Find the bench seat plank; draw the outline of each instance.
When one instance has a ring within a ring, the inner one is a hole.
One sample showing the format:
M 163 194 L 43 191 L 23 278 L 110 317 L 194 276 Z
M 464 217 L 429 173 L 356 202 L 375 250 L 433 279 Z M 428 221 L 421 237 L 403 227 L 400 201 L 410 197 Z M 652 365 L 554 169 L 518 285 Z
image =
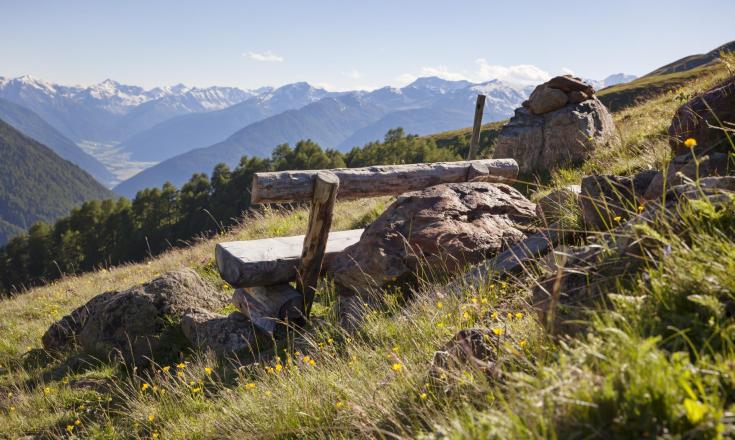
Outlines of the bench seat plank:
M 304 241 L 304 235 L 299 236 L 279 237 L 256 240 L 225 242 L 216 245 L 215 253 L 217 265 L 222 278 L 234 287 L 247 287 L 264 286 L 285 283 L 296 279 Z M 363 229 L 330 232 L 327 244 L 323 269 L 328 272 L 332 257 L 349 246 L 359 241 Z

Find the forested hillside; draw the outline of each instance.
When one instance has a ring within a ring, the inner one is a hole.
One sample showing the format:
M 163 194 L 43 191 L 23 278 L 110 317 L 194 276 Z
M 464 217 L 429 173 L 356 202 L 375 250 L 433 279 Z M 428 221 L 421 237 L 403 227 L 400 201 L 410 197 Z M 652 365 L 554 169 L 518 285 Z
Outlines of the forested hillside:
M 4 221 L 3 234 L 17 232 L 17 228 L 25 229 L 37 221 L 51 221 L 67 213 L 75 206 L 87 200 L 109 198 L 113 196 L 111 192 L 105 188 L 77 166 L 61 158 L 48 148 L 21 133 L 4 122 L 0 121 L 0 220 Z
M 459 144 L 459 150 L 449 146 L 440 148 L 433 139 L 407 135 L 400 129 L 393 129 L 386 134 L 384 142 L 374 142 L 346 153 L 323 149 L 312 141 L 300 141 L 293 148 L 286 144 L 278 145 L 269 159 L 243 157 L 235 170 L 219 163 L 213 170 L 211 177 L 204 173 L 197 173 L 179 189 L 168 183 L 159 188 L 141 190 L 132 201 L 125 198 L 88 201 L 52 225 L 40 222 L 32 226 L 28 233 L 14 239 L 0 251 L 0 288 L 6 292 L 57 278 L 62 274 L 77 273 L 100 267 L 140 260 L 175 246 L 179 246 L 196 237 L 210 234 L 235 223 L 250 206 L 248 191 L 253 173 L 274 170 L 355 167 L 377 164 L 392 164 L 458 160 L 464 152 L 463 144 Z

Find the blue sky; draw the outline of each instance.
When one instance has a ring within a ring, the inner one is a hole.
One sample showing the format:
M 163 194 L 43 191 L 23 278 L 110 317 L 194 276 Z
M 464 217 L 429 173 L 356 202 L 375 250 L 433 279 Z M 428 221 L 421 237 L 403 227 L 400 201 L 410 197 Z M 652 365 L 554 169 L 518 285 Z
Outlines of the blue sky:
M 405 84 L 414 77 L 435 74 L 449 78 L 465 78 L 475 81 L 497 78 L 531 82 L 538 77 L 568 71 L 597 80 L 617 71 L 639 75 L 686 55 L 704 52 L 735 38 L 735 0 L 549 1 L 443 1 L 427 0 L 359 1 L 161 1 L 0 0 L 0 76 L 30 75 L 65 84 L 92 84 L 108 78 L 149 87 L 179 83 L 197 86 L 224 85 L 250 88 L 304 81 L 338 90 Z

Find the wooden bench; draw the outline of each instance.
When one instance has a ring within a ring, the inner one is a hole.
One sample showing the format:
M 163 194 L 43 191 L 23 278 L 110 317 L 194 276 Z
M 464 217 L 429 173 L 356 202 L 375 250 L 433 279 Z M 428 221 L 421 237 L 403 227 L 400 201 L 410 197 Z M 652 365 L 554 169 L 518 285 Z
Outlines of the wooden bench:
M 328 272 L 332 257 L 359 240 L 362 230 L 330 232 L 335 200 L 401 194 L 439 184 L 480 180 L 495 181 L 516 179 L 519 165 L 512 159 L 485 159 L 480 160 L 423 164 L 380 166 L 360 168 L 306 171 L 291 171 L 256 173 L 253 178 L 251 190 L 251 202 L 258 204 L 312 201 L 306 235 L 302 236 L 272 238 L 257 240 L 219 243 L 216 247 L 216 260 L 220 274 L 225 281 L 238 289 L 233 301 L 251 321 L 266 331 L 273 331 L 274 320 L 308 317 L 319 277 L 324 271 Z M 296 289 L 289 286 L 291 281 L 296 281 Z

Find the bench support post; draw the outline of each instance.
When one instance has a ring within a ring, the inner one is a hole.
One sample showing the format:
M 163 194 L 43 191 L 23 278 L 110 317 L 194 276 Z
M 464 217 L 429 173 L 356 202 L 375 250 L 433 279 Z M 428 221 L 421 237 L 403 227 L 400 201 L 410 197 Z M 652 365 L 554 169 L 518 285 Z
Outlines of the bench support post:
M 321 270 L 332 220 L 334 207 L 339 186 L 339 178 L 331 172 L 318 172 L 315 177 L 311 208 L 307 230 L 305 234 L 300 266 L 298 272 L 297 289 L 303 294 L 305 318 L 309 317 Z

